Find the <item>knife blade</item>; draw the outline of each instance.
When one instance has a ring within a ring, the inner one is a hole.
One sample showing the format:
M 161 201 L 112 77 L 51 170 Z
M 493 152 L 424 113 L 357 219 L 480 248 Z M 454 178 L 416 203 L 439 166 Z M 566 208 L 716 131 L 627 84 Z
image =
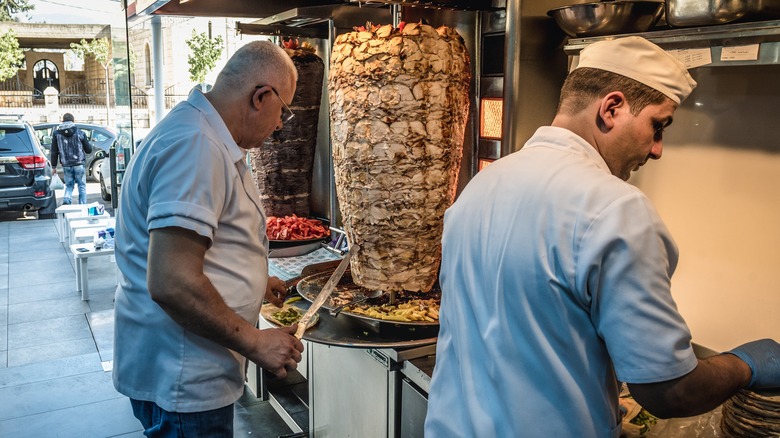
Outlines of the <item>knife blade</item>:
M 320 308 L 332 293 L 338 283 L 349 265 L 349 261 L 352 255 L 360 249 L 359 245 L 353 244 L 350 248 L 349 252 L 345 255 L 334 272 L 325 284 L 309 308 L 299 322 L 295 336 L 296 338 L 301 339 L 311 318 Z

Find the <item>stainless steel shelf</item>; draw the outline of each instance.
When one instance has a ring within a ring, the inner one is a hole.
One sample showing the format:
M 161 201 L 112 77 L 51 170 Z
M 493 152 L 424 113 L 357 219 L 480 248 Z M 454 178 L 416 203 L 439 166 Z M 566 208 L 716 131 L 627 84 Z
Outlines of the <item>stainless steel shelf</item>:
M 693 49 L 710 48 L 713 62 L 709 66 L 760 65 L 767 65 L 780 64 L 780 20 L 766 21 L 664 30 L 630 34 L 583 38 L 571 38 L 564 47 L 564 51 L 570 55 L 574 55 L 587 46 L 595 42 L 630 35 L 642 36 L 666 49 Z M 746 45 L 760 44 L 758 59 L 749 61 L 720 61 L 720 56 L 723 48 Z
M 506 8 L 506 0 L 348 0 L 350 3 L 371 5 L 372 4 L 390 4 L 402 6 L 418 7 L 438 9 L 469 10 L 482 11 L 493 11 Z

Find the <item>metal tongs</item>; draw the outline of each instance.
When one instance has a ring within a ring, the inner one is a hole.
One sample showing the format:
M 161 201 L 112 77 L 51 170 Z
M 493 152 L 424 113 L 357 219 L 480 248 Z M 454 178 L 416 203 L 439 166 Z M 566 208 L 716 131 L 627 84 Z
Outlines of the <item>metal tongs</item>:
M 345 255 L 334 272 L 321 290 L 312 304 L 298 323 L 297 330 L 295 334 L 296 338 L 301 339 L 309 322 L 313 316 L 330 296 L 349 265 L 349 261 L 352 255 L 360 249 L 359 245 L 353 244 L 350 248 L 349 252 Z

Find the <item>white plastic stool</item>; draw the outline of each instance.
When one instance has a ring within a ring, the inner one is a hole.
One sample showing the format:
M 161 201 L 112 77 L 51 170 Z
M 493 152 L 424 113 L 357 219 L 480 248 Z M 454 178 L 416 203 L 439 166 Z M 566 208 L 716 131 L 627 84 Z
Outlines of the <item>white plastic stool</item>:
M 59 233 L 60 243 L 64 242 L 67 235 L 68 229 L 66 226 L 66 221 L 65 217 L 66 213 L 81 213 L 81 215 L 86 215 L 87 209 L 85 204 L 74 204 L 69 205 L 62 205 L 56 208 L 55 210 L 57 221 L 57 229 Z
M 66 212 L 64 215 L 64 232 L 62 236 L 63 242 L 66 239 L 70 240 L 69 237 L 72 229 L 72 225 L 76 222 L 85 221 L 94 221 L 102 219 L 108 219 L 111 217 L 108 213 L 98 216 L 88 216 L 86 209 L 84 211 Z M 71 244 L 74 242 L 70 242 Z
M 89 257 L 110 256 L 114 255 L 114 249 L 107 249 L 95 250 L 93 243 L 85 243 L 83 244 L 78 244 L 70 245 L 70 249 L 74 257 L 76 263 L 77 285 L 77 291 L 80 291 L 82 296 L 82 300 L 89 300 L 88 263 Z
M 69 244 L 72 245 L 77 243 L 74 237 L 76 232 L 83 229 L 88 229 L 93 231 L 91 232 L 95 232 L 100 229 L 108 227 L 110 224 L 110 219 L 100 219 L 92 221 L 83 220 L 71 221 L 69 225 Z
M 103 227 L 99 227 L 93 228 L 82 228 L 76 229 L 71 237 L 71 244 L 86 243 L 93 242 L 95 233 Z

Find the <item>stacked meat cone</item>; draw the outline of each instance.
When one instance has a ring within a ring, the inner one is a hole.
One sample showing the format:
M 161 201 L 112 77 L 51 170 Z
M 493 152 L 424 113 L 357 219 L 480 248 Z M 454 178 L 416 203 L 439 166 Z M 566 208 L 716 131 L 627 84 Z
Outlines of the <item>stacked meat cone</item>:
M 298 78 L 295 95 L 290 106 L 295 115 L 293 119 L 285 123 L 282 130 L 274 132 L 265 142 L 262 148 L 249 151 L 255 182 L 261 194 L 264 208 L 267 215 L 280 217 L 294 215 L 305 217 L 310 216 L 310 197 L 312 182 L 312 173 L 317 137 L 317 131 L 324 73 L 324 61 L 314 53 L 314 48 L 306 43 L 299 47 L 296 41 L 286 41 L 285 50 L 292 59 L 298 71 Z
M 330 71 L 329 88 L 334 167 L 337 195 L 344 220 L 344 227 L 350 242 L 360 244 L 361 250 L 351 259 L 351 273 L 356 283 L 366 288 L 390 291 L 429 291 L 435 283 L 441 258 L 441 238 L 444 212 L 454 201 L 469 103 L 470 68 L 467 49 L 461 37 L 452 28 L 403 23 L 400 27 L 371 25 L 337 37 L 334 44 Z

